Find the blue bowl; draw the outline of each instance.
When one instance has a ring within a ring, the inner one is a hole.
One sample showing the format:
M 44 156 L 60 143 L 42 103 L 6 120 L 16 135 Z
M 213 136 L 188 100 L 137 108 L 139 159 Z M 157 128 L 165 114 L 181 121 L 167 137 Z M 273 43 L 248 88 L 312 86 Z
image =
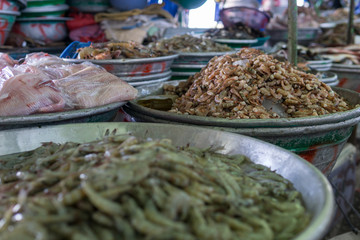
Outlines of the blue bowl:
M 147 5 L 147 0 L 110 0 L 110 5 L 120 11 L 127 11 L 135 9 L 142 9 L 146 7 Z

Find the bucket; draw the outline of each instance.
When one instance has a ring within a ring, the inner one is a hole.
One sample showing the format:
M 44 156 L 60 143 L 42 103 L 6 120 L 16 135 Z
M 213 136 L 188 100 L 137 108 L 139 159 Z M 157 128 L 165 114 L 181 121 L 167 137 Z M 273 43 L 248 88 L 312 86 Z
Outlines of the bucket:
M 20 15 L 20 12 L 14 11 L 10 11 L 0 10 L 0 45 L 4 45 L 5 42 L 13 26 L 16 19 L 16 17 Z

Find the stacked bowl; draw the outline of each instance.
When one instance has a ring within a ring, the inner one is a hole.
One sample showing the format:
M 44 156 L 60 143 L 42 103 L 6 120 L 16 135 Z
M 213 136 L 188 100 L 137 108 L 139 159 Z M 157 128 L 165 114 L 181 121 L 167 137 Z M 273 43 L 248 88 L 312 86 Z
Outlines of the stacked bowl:
M 65 22 L 70 19 L 65 17 L 64 17 L 67 10 L 68 10 L 69 6 L 65 4 L 65 0 L 48 0 L 44 1 L 36 0 L 29 0 L 27 8 L 24 9 L 21 14 L 21 18 L 18 18 L 15 24 L 14 28 L 14 32 L 37 41 L 48 43 L 61 41 L 65 39 L 67 35 L 67 30 Z
M 26 1 L 24 0 L 0 0 L 0 45 L 4 45 L 5 42 L 14 24 L 16 19 L 20 14 L 20 10 L 24 8 L 26 5 Z

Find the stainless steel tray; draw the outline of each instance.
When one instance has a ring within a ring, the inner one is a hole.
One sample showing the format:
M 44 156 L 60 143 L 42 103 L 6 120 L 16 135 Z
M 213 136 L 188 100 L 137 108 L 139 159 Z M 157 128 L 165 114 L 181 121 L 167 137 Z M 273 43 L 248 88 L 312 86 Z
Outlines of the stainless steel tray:
M 40 146 L 42 142 L 50 142 L 62 143 L 70 141 L 79 143 L 101 139 L 104 135 L 130 133 L 135 136 L 142 138 L 160 139 L 165 138 L 171 139 L 176 146 L 184 146 L 189 145 L 201 148 L 218 147 L 223 147 L 222 152 L 226 154 L 241 154 L 245 155 L 255 162 L 269 167 L 274 171 L 291 181 L 296 189 L 301 192 L 307 209 L 312 215 L 311 221 L 306 229 L 298 235 L 297 240 L 316 240 L 320 239 L 325 235 L 332 220 L 334 209 L 334 199 L 332 189 L 326 177 L 310 164 L 294 154 L 288 151 L 271 144 L 249 137 L 225 132 L 201 128 L 176 125 L 141 123 L 93 123 L 89 124 L 72 124 L 53 126 L 48 126 L 41 128 L 30 128 L 18 130 L 9 130 L 0 132 L 0 155 L 30 150 Z
M 123 76 L 128 77 L 149 75 L 152 74 L 165 72 L 169 70 L 172 63 L 179 55 L 177 53 L 176 54 L 166 56 L 150 58 L 128 59 L 122 59 L 100 60 L 95 60 L 75 59 L 61 58 L 65 61 L 72 63 L 81 63 L 87 61 L 92 63 L 103 67 L 109 72 L 119 77 Z
M 45 125 L 60 124 L 66 123 L 89 122 L 99 122 L 108 121 L 112 120 L 115 116 L 119 108 L 127 102 L 117 102 L 97 107 L 84 109 L 75 110 L 60 112 L 39 114 L 35 114 L 24 116 L 18 116 L 0 117 L 0 130 L 36 126 L 40 127 Z

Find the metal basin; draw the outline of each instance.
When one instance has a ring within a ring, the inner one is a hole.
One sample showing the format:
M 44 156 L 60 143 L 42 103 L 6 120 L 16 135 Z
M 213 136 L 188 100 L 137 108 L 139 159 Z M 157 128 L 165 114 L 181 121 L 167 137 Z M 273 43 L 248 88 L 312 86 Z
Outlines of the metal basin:
M 206 65 L 212 58 L 216 56 L 220 56 L 228 54 L 232 54 L 237 52 L 235 49 L 234 51 L 224 52 L 179 52 L 179 56 L 174 62 L 174 64 L 181 64 L 200 65 Z
M 339 81 L 339 86 L 345 88 L 360 92 L 360 82 L 359 78 L 360 70 L 360 66 L 358 65 L 335 64 L 334 64 L 333 64 L 331 68 L 331 71 L 337 74 L 340 82 Z
M 79 142 L 98 140 L 105 135 L 116 133 L 130 133 L 137 137 L 154 139 L 167 138 L 172 140 L 175 145 L 180 146 L 189 145 L 202 148 L 215 147 L 223 147 L 222 152 L 226 154 L 241 154 L 245 155 L 255 162 L 267 166 L 292 182 L 297 190 L 301 192 L 307 209 L 313 216 L 309 225 L 306 229 L 295 238 L 297 240 L 317 240 L 322 238 L 327 232 L 332 219 L 334 208 L 334 199 L 332 189 L 326 177 L 318 170 L 310 164 L 291 152 L 268 143 L 246 136 L 203 128 L 177 125 L 170 125 L 143 123 L 92 123 L 90 124 L 72 124 L 53 126 L 48 126 L 41 128 L 32 128 L 17 130 L 8 130 L 0 132 L 0 155 L 30 150 L 40 146 L 41 142 L 46 142 L 50 141 L 58 143 L 63 143 L 68 141 Z
M 153 74 L 165 72 L 169 70 L 172 63 L 178 56 L 178 54 L 174 54 L 166 56 L 150 58 L 130 59 L 122 59 L 100 60 L 93 60 L 73 59 L 63 58 L 63 60 L 72 63 L 80 63 L 88 61 L 94 64 L 99 65 L 105 68 L 109 72 L 119 77 L 126 77 L 145 76 Z
M 330 173 L 343 146 L 352 133 L 355 125 L 360 122 L 360 107 L 344 112 L 334 113 L 316 117 L 289 118 L 273 119 L 237 119 L 231 120 L 219 118 L 195 116 L 171 113 L 164 111 L 151 109 L 140 105 L 135 100 L 129 102 L 124 108 L 125 112 L 131 116 L 134 121 L 146 122 L 178 123 L 182 124 L 203 126 L 215 129 L 248 135 L 277 145 L 292 151 L 298 154 L 316 166 L 326 175 Z M 360 104 L 360 98 L 359 94 L 348 89 L 334 88 L 334 90 L 347 100 L 351 105 Z M 162 84 L 144 86 L 138 88 L 138 98 L 149 95 L 156 95 L 162 93 Z M 173 81 L 167 84 L 177 85 L 179 81 Z
M 35 114 L 24 116 L 18 116 L 0 117 L 0 131 L 2 130 L 18 128 L 33 127 L 41 127 L 47 125 L 55 125 L 69 123 L 94 122 L 103 122 L 110 121 L 114 119 L 120 107 L 124 105 L 127 102 L 117 102 L 97 107 L 91 108 L 68 111 L 60 112 L 39 114 Z

